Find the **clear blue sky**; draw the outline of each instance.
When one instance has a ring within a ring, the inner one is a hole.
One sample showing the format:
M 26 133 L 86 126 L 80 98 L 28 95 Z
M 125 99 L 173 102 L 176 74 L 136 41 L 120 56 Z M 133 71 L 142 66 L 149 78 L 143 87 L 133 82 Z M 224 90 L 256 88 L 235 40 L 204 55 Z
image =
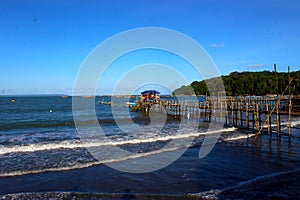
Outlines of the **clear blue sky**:
M 72 0 L 67 1 L 49 0 L 0 0 L 0 94 L 43 93 L 69 93 L 72 89 L 75 78 L 81 64 L 88 55 L 100 42 L 117 33 L 130 29 L 142 27 L 162 27 L 172 29 L 183 33 L 191 37 L 204 47 L 219 68 L 221 74 L 225 75 L 235 71 L 252 71 L 273 70 L 273 64 L 277 63 L 278 71 L 286 71 L 289 64 L 293 71 L 300 70 L 300 58 L 299 54 L 300 38 L 300 1 L 296 0 L 179 0 L 101 0 L 86 1 Z M 188 76 L 189 83 L 198 78 L 192 75 Z M 112 74 L 105 78 L 112 80 L 117 77 Z M 105 86 L 108 90 L 111 86 L 108 81 Z

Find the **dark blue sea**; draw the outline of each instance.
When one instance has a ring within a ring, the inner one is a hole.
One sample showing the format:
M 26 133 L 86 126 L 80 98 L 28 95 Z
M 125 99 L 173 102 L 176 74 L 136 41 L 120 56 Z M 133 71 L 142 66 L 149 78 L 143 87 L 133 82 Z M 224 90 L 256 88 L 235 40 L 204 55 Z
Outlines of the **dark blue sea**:
M 0 96 L 0 199 L 162 199 L 300 199 L 300 117 L 292 117 L 292 130 L 291 139 L 287 135 L 287 119 L 282 115 L 282 136 L 278 137 L 275 132 L 277 123 L 273 122 L 273 134 L 269 137 L 265 132 L 255 139 L 253 132 L 231 127 L 223 127 L 216 129 L 220 135 L 212 149 L 205 157 L 199 159 L 199 151 L 203 146 L 206 137 L 217 133 L 208 129 L 208 121 L 202 120 L 200 124 L 196 119 L 167 117 L 163 127 L 157 131 L 155 121 L 152 127 L 143 129 L 151 124 L 151 118 L 143 113 L 137 112 L 131 112 L 125 103 L 135 101 L 126 97 L 111 98 L 103 96 L 93 98 L 52 96 Z M 158 163 L 151 159 L 155 156 L 166 157 L 185 148 L 183 155 L 165 167 L 139 173 L 129 171 L 136 170 L 137 162 L 142 161 L 150 168 Z M 93 101 L 97 120 L 89 113 L 77 107 L 76 115 L 81 115 L 80 127 L 75 126 L 72 103 L 72 98 L 76 98 L 83 104 Z M 131 163 L 128 171 L 118 170 L 108 164 L 121 165 Z M 118 147 L 130 154 L 116 154 L 111 147 Z M 193 140 L 188 147 L 182 143 L 183 138 Z M 101 127 L 103 134 L 97 135 L 97 128 Z M 81 131 L 86 131 L 89 138 L 84 138 Z M 172 149 L 167 145 L 174 142 Z M 95 156 L 94 150 L 98 152 L 99 157 Z M 130 134 L 125 130 L 130 130 Z

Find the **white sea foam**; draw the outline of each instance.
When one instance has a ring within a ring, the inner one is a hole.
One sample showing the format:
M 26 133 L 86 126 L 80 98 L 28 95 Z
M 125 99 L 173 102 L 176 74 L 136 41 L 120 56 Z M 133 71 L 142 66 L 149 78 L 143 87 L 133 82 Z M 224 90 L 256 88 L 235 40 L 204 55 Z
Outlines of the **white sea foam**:
M 299 126 L 300 126 L 300 120 L 294 120 L 289 123 L 291 123 L 291 127 L 293 128 Z M 287 121 L 285 122 L 281 122 L 280 125 L 283 126 L 288 126 L 289 122 Z M 271 126 L 272 127 L 277 127 L 277 124 L 276 123 L 272 123 Z M 263 128 L 267 128 L 268 126 L 269 125 L 265 124 L 264 123 Z
M 295 127 L 300 126 L 300 120 L 298 121 L 291 121 L 291 127 Z M 283 125 L 288 126 L 288 123 L 290 122 L 284 122 L 280 124 Z
M 252 185 L 258 182 L 266 182 L 266 181 L 275 179 L 280 176 L 289 174 L 294 173 L 300 171 L 299 167 L 298 169 L 291 170 L 287 171 L 276 172 L 269 174 L 264 175 L 255 177 L 255 178 L 242 182 L 241 181 L 238 185 L 231 187 L 225 189 L 230 189 L 240 188 Z
M 243 134 L 245 135 L 240 135 L 232 136 L 228 138 L 225 138 L 224 141 L 232 141 L 245 139 L 250 138 L 255 136 L 255 134 Z
M 277 125 L 278 124 L 273 124 L 275 123 L 271 124 L 271 127 L 276 127 Z M 268 124 L 264 124 L 263 127 L 264 128 L 268 128 Z
M 59 149 L 66 149 L 85 148 L 89 148 L 105 146 L 114 146 L 132 144 L 137 144 L 148 143 L 161 142 L 179 139 L 183 139 L 193 137 L 203 136 L 207 135 L 216 134 L 222 132 L 222 133 L 231 132 L 236 130 L 236 128 L 229 128 L 225 129 L 206 132 L 200 132 L 184 134 L 165 135 L 155 136 L 157 137 L 139 138 L 127 140 L 125 139 L 115 141 L 107 139 L 105 140 L 88 142 L 82 143 L 79 141 L 65 141 L 54 143 L 38 143 L 26 145 L 3 146 L 5 145 L 0 146 L 0 154 L 4 154 L 22 152 L 30 152 L 43 151 Z
M 216 189 L 215 190 L 211 190 L 198 193 L 190 194 L 187 196 L 196 197 L 201 197 L 201 199 L 215 200 L 219 199 L 218 196 L 222 191 L 223 190 Z
M 16 171 L 5 173 L 0 173 L 0 177 L 20 176 L 23 175 L 30 174 L 34 174 L 46 172 L 66 171 L 85 168 L 95 166 L 97 165 L 110 163 L 119 162 L 131 159 L 136 159 L 148 156 L 159 154 L 167 152 L 174 151 L 178 150 L 180 147 L 174 147 L 176 148 L 162 149 L 150 152 L 135 154 L 125 157 L 120 158 L 112 159 L 97 161 L 81 164 L 63 167 L 51 168 L 47 168 L 35 170 L 24 170 Z
M 296 170 L 292 170 L 286 171 L 276 172 L 269 174 L 264 175 L 255 177 L 255 178 L 245 181 L 241 182 L 236 185 L 221 189 L 216 189 L 202 192 L 198 193 L 189 194 L 188 196 L 195 197 L 193 196 L 200 197 L 202 198 L 200 199 L 211 199 L 215 200 L 219 199 L 219 195 L 220 195 L 224 192 L 228 191 L 229 190 L 240 190 L 243 192 L 244 192 L 244 188 L 247 187 L 251 186 L 260 182 L 262 183 L 271 182 L 274 180 L 277 180 L 278 177 L 293 173 L 298 172 L 300 171 L 300 169 L 294 169 Z

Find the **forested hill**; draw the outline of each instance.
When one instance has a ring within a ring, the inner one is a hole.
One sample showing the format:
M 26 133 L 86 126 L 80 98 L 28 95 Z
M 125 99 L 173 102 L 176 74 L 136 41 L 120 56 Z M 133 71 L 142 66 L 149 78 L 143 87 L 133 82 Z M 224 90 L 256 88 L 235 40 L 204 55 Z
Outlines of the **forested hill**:
M 259 95 L 257 96 L 272 94 L 276 94 L 276 81 L 274 72 L 266 71 L 260 72 L 233 72 L 228 75 L 221 77 L 224 83 L 225 89 L 228 95 L 232 96 L 243 95 Z M 212 84 L 217 78 L 212 78 L 205 81 L 193 81 L 190 85 L 181 87 L 175 90 L 174 90 L 173 94 L 178 95 L 191 95 L 195 93 L 197 95 L 204 95 L 209 93 L 206 83 Z M 290 77 L 294 79 L 291 85 L 291 90 L 295 95 L 300 94 L 300 69 L 299 71 L 291 72 Z M 277 73 L 278 81 L 279 94 L 281 94 L 284 90 L 288 84 L 288 73 Z

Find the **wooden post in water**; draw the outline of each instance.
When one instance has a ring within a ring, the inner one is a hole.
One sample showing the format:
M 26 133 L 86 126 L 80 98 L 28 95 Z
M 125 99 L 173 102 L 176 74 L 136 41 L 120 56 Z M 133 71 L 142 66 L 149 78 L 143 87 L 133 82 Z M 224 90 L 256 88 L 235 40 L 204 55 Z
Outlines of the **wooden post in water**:
M 193 114 L 194 108 L 193 110 L 193 105 L 194 104 L 190 103 L 190 116 L 193 121 Z
M 279 113 L 280 102 L 282 97 L 288 88 L 288 86 L 286 86 L 285 90 L 284 90 L 279 98 L 277 98 L 276 102 L 271 111 L 268 115 L 272 115 L 273 111 L 277 110 L 276 111 L 277 125 L 278 139 L 280 139 L 280 132 L 281 134 L 280 127 L 280 111 Z M 261 134 L 263 127 L 262 125 L 260 129 L 260 130 L 256 132 L 255 136 L 255 140 L 253 141 L 255 141 L 257 137 Z M 269 120 L 264 120 L 266 121 L 262 124 L 264 124 Z M 291 80 L 290 80 L 289 84 L 290 84 L 293 79 Z
M 292 100 L 290 97 L 289 102 L 289 107 L 288 122 L 288 133 L 290 139 L 291 136 L 291 116 L 292 104 Z
M 255 122 L 256 120 L 256 131 L 258 131 L 260 127 L 259 124 L 259 105 L 257 102 L 255 108 L 256 112 L 255 110 L 256 118 Z
M 280 99 L 279 102 L 276 106 L 276 119 L 277 131 L 277 135 L 280 136 L 280 113 L 279 111 Z M 275 80 L 276 88 L 276 92 L 277 98 L 279 98 L 278 96 L 279 90 L 278 85 L 278 81 L 276 68 L 276 64 L 274 64 Z
M 259 128 L 262 127 L 261 114 L 260 110 L 261 112 L 261 108 L 262 104 L 259 104 L 258 107 L 258 120 Z
M 267 117 L 268 123 L 268 135 L 271 136 L 271 122 L 272 124 L 271 119 L 272 113 L 270 113 L 270 115 L 269 113 Z
M 274 64 L 274 67 L 275 79 L 276 93 L 278 99 L 279 90 L 278 87 L 278 81 L 276 68 L 276 64 Z
M 193 118 L 193 108 L 191 104 L 191 102 L 188 103 L 189 109 L 189 114 L 191 121 Z
M 238 101 L 235 101 L 235 126 L 238 127 L 239 127 L 238 124 L 238 111 L 239 113 L 238 106 Z
M 239 102 L 241 101 L 237 102 L 237 113 L 238 117 L 237 115 L 237 122 L 238 120 L 237 125 L 240 129 L 241 127 L 241 102 Z
M 231 101 L 231 123 L 233 127 L 234 125 L 234 103 L 235 102 Z
M 280 124 L 281 126 L 280 121 L 280 113 L 279 109 L 280 105 L 280 99 L 277 101 L 279 101 L 277 105 L 276 103 L 276 118 L 277 130 L 277 134 L 279 137 L 281 133 L 281 129 Z
M 252 132 L 254 132 L 255 122 L 255 102 L 250 103 L 252 104 Z
M 198 102 L 197 110 L 198 108 L 197 117 L 199 121 L 201 118 L 201 102 Z
M 228 126 L 228 108 L 227 101 L 226 98 L 224 104 L 225 102 L 225 125 Z M 222 101 L 219 103 L 221 103 L 220 106 L 220 110 L 222 106 Z
M 207 100 L 206 100 L 203 106 L 204 108 L 204 120 L 206 121 L 207 114 L 206 116 L 207 113 L 206 112 L 206 106 Z
M 187 109 L 186 102 L 182 102 L 182 115 L 185 116 L 187 115 Z
M 209 118 L 209 122 L 213 121 L 212 120 L 212 116 L 213 118 L 212 113 L 212 106 L 210 102 L 208 104 L 208 110 L 209 114 L 208 112 Z
M 243 125 L 243 114 L 244 104 L 245 106 L 244 102 L 242 103 L 241 101 L 240 106 L 240 125 L 242 129 Z
M 214 100 L 213 102 L 213 112 L 214 118 L 214 122 L 216 125 L 216 120 L 217 116 L 215 115 L 217 115 L 217 111 L 218 107 L 217 109 L 218 105 Z
M 197 106 L 197 101 L 193 106 L 193 114 L 195 119 L 197 119 L 197 114 L 196 116 L 197 108 L 196 110 Z
M 288 121 L 288 133 L 290 139 L 291 136 L 291 118 L 292 102 L 291 98 L 290 83 L 291 83 L 290 78 L 290 66 L 288 66 L 288 78 L 289 86 L 288 84 L 289 89 L 288 87 L 289 97 L 289 106 Z
M 220 116 L 219 121 L 220 119 L 220 125 L 223 126 L 223 115 L 222 117 L 223 107 L 222 109 L 223 105 L 222 107 L 222 101 L 220 101 Z M 226 108 L 225 109 L 226 111 Z
M 245 115 L 246 131 L 247 130 L 248 132 L 249 128 L 249 119 L 248 106 L 249 106 L 248 102 L 246 102 Z
M 177 114 L 176 111 L 176 106 L 175 101 L 172 101 L 172 105 L 171 106 L 172 110 L 172 114 L 175 118 Z

